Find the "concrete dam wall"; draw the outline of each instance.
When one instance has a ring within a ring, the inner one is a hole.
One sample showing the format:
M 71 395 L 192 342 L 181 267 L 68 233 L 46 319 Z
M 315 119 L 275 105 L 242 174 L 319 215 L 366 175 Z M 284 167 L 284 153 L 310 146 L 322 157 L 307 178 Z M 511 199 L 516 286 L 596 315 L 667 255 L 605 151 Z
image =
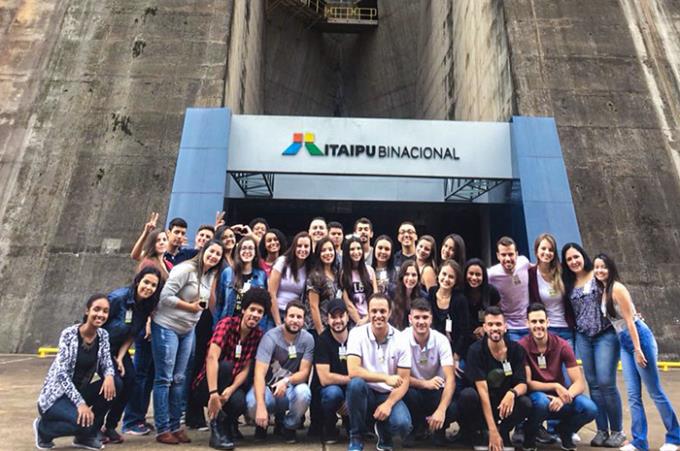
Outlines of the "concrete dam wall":
M 680 283 L 675 276 L 680 272 L 680 235 L 678 129 L 680 114 L 680 4 L 671 0 L 505 0 L 379 1 L 380 21 L 376 30 L 358 34 L 321 33 L 303 22 L 282 5 L 262 0 L 127 1 L 7 0 L 0 9 L 0 285 L 4 288 L 0 297 L 0 352 L 34 352 L 39 345 L 55 344 L 60 330 L 80 317 L 85 299 L 91 292 L 109 290 L 128 283 L 134 266 L 128 254 L 150 210 L 166 212 L 185 107 L 227 106 L 237 113 L 508 121 L 514 115 L 552 116 L 556 119 L 584 244 L 590 252 L 607 251 L 616 257 L 640 311 L 654 329 L 663 355 L 680 358 Z

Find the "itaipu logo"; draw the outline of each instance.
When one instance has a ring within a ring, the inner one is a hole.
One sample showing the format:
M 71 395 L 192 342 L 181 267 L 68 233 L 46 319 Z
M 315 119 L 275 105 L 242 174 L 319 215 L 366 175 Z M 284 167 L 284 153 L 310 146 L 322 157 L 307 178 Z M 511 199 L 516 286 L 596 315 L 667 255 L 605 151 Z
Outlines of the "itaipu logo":
M 363 144 L 325 144 L 322 151 L 315 143 L 315 134 L 310 132 L 294 132 L 293 137 L 293 142 L 283 151 L 282 156 L 296 156 L 303 145 L 311 156 L 352 157 L 412 159 L 460 160 L 455 147 L 437 146 L 428 146 L 408 145 L 404 146 Z

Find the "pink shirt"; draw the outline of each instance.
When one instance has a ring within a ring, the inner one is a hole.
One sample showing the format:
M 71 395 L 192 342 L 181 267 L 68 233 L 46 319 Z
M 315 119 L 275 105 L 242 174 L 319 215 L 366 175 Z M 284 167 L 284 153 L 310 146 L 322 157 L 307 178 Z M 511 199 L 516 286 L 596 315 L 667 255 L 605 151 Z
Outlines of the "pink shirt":
M 493 266 L 488 270 L 489 283 L 497 289 L 500 295 L 500 301 L 499 306 L 503 312 L 505 317 L 508 329 L 526 329 L 527 312 L 529 304 L 528 270 L 530 266 L 529 260 L 525 257 L 520 255 L 517 259 L 516 265 L 512 274 L 507 274 L 500 263 Z

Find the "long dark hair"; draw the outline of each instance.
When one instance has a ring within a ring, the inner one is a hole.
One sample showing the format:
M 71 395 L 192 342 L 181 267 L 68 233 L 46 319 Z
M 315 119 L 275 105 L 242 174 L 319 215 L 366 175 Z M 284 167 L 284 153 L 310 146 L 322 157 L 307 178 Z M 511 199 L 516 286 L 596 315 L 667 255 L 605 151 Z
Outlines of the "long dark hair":
M 241 259 L 240 254 L 240 250 L 244 242 L 252 242 L 254 246 L 254 256 L 252 262 L 251 271 L 254 271 L 259 268 L 258 244 L 256 239 L 251 235 L 246 235 L 239 240 L 234 249 L 233 281 L 233 287 L 239 289 L 243 286 L 243 275 L 244 263 Z
M 89 310 L 92 306 L 95 301 L 100 299 L 104 299 L 108 301 L 109 303 L 108 298 L 106 294 L 100 293 L 95 293 L 90 296 L 86 302 L 86 310 Z M 87 314 L 83 314 L 82 324 L 83 324 L 87 322 Z
M 232 257 L 233 260 L 235 245 L 231 250 L 227 250 L 224 246 L 223 239 L 224 234 L 228 229 L 235 233 L 227 226 L 220 226 L 216 231 L 214 239 L 219 241 L 222 243 L 223 251 L 223 257 L 222 259 L 225 263 L 227 260 L 227 256 Z M 234 233 L 234 240 L 236 242 L 236 237 Z M 222 264 L 222 269 L 224 266 Z
M 490 290 L 488 280 L 488 275 L 486 266 L 482 260 L 478 258 L 472 258 L 465 263 L 463 277 L 464 281 L 464 293 L 470 303 L 473 301 L 473 292 L 479 289 L 479 299 L 483 308 L 490 306 Z M 478 288 L 471 288 L 467 280 L 467 275 L 468 269 L 472 266 L 478 266 L 481 268 L 482 276 L 482 282 Z
M 137 299 L 137 290 L 139 285 L 144 277 L 149 274 L 154 275 L 158 278 L 158 284 L 154 293 L 148 299 L 144 300 L 154 306 L 156 306 L 160 298 L 160 293 L 163 287 L 164 283 L 161 273 L 156 267 L 152 266 L 147 266 L 139 271 L 134 277 L 131 286 L 131 290 L 136 301 Z
M 396 328 L 405 328 L 406 316 L 410 310 L 411 302 L 419 296 L 420 274 L 415 260 L 407 259 L 401 264 L 396 277 L 396 288 L 393 301 L 393 307 L 391 317 L 391 322 Z M 417 279 L 416 284 L 412 290 L 410 296 L 407 294 L 403 279 L 409 266 L 415 269 Z
M 387 235 L 384 234 L 377 237 L 374 242 L 374 254 L 373 258 L 374 268 L 377 264 L 377 259 L 375 256 L 375 252 L 377 248 L 378 241 L 384 240 L 390 243 L 391 250 L 389 258 L 386 263 L 386 267 L 388 272 L 393 271 L 394 265 L 394 261 L 393 263 L 394 258 L 395 250 L 394 244 L 391 238 Z
M 606 309 L 608 316 L 616 318 L 618 315 L 614 307 L 613 292 L 613 287 L 616 282 L 621 282 L 620 276 L 616 265 L 613 259 L 604 253 L 599 253 L 594 259 L 593 261 L 598 259 L 602 260 L 608 271 L 608 277 L 606 283 L 603 283 L 596 279 L 596 281 L 600 287 L 602 287 L 606 297 Z
M 581 254 L 584 262 L 584 271 L 589 272 L 593 270 L 593 263 L 586 252 L 578 243 L 571 242 L 564 245 L 561 252 L 562 278 L 564 284 L 566 296 L 570 296 L 576 281 L 576 274 L 568 267 L 566 259 L 566 252 L 570 249 L 574 249 Z
M 337 258 L 337 253 L 334 244 L 331 239 L 327 235 L 317 242 L 313 253 L 312 260 L 312 265 L 313 271 L 317 271 L 323 274 L 324 272 L 324 264 L 321 259 L 321 254 L 322 248 L 324 244 L 329 243 L 333 246 L 334 260 L 331 264 L 332 269 Z
M 429 265 L 433 268 L 435 272 L 438 272 L 438 268 L 437 263 L 439 257 L 438 252 L 436 240 L 430 235 L 422 235 L 416 242 L 416 249 L 418 244 L 422 241 L 426 241 L 426 242 L 430 243 L 431 247 L 430 255 L 425 263 L 426 266 Z M 415 257 L 417 260 L 417 253 Z
M 351 298 L 354 294 L 352 280 L 353 262 L 350 256 L 350 247 L 352 243 L 357 243 L 361 246 L 361 241 L 357 236 L 353 236 L 343 242 L 343 255 L 342 264 L 341 285 L 343 289 L 347 291 Z M 360 280 L 364 287 L 364 291 L 367 300 L 373 293 L 373 286 L 365 263 L 362 246 L 361 256 L 356 269 L 359 275 Z
M 447 240 L 451 239 L 454 244 L 454 254 L 453 259 L 462 267 L 464 267 L 466 262 L 466 245 L 464 239 L 458 234 L 453 233 L 448 235 L 443 239 L 441 243 L 441 247 L 443 247 Z
M 280 230 L 275 228 L 272 228 L 267 230 L 262 238 L 259 243 L 258 247 L 259 253 L 259 257 L 265 261 L 268 256 L 268 252 L 266 249 L 265 243 L 267 234 L 274 234 L 277 238 L 279 242 L 280 247 L 279 252 L 279 256 L 283 255 L 287 250 L 287 241 L 285 236 Z
M 156 258 L 160 256 L 156 250 L 156 243 L 159 233 L 165 233 L 165 230 L 160 229 L 156 229 L 149 233 L 144 243 L 142 251 L 144 257 L 149 258 Z
M 203 258 L 205 253 L 210 247 L 214 245 L 218 245 L 221 249 L 224 257 L 225 250 L 223 244 L 220 240 L 216 239 L 212 239 L 204 244 L 204 245 L 196 256 L 190 260 L 194 265 L 197 271 L 199 280 L 203 275 L 204 265 Z M 218 271 L 221 270 L 221 265 L 219 261 L 218 263 L 208 270 L 208 272 Z M 220 259 L 222 262 L 223 258 Z
M 312 267 L 311 248 L 312 239 L 308 232 L 304 231 L 296 234 L 293 239 L 290 246 L 284 254 L 285 262 L 285 266 L 284 275 L 292 274 L 294 281 L 298 283 L 298 270 L 300 269 L 299 264 L 295 255 L 298 244 L 301 239 L 306 238 L 310 241 L 310 255 L 305 260 L 303 265 L 307 275 L 310 273 Z

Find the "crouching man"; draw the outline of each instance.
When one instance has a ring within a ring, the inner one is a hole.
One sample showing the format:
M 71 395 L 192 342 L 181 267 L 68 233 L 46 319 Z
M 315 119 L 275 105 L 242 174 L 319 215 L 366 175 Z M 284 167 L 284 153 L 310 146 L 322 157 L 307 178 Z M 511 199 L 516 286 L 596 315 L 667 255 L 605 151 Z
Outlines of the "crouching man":
M 577 450 L 571 436 L 585 425 L 593 420 L 598 412 L 594 402 L 583 394 L 585 388 L 584 379 L 578 365 L 573 351 L 567 341 L 548 332 L 549 322 L 544 304 L 534 303 L 529 308 L 527 322 L 530 334 L 518 342 L 525 350 L 527 355 L 526 364 L 527 381 L 533 408 L 525 427 L 524 450 L 536 450 L 536 434 L 543 421 L 550 419 L 560 419 L 555 431 L 560 435 L 562 449 L 568 451 Z M 568 376 L 571 383 L 568 387 L 563 374 L 562 366 L 566 366 Z
M 402 399 L 408 390 L 411 364 L 411 353 L 407 335 L 401 334 L 388 323 L 391 310 L 389 300 L 382 294 L 375 293 L 368 300 L 368 311 L 369 323 L 353 328 L 349 334 L 347 350 L 347 362 L 348 372 L 351 379 L 348 385 L 346 398 L 350 422 L 350 434 L 349 451 L 362 451 L 364 444 L 364 437 L 371 419 L 375 420 L 375 430 L 377 437 L 376 450 L 381 451 L 391 451 L 393 447 L 392 435 L 397 434 L 406 439 L 411 429 L 411 418 L 408 409 Z

